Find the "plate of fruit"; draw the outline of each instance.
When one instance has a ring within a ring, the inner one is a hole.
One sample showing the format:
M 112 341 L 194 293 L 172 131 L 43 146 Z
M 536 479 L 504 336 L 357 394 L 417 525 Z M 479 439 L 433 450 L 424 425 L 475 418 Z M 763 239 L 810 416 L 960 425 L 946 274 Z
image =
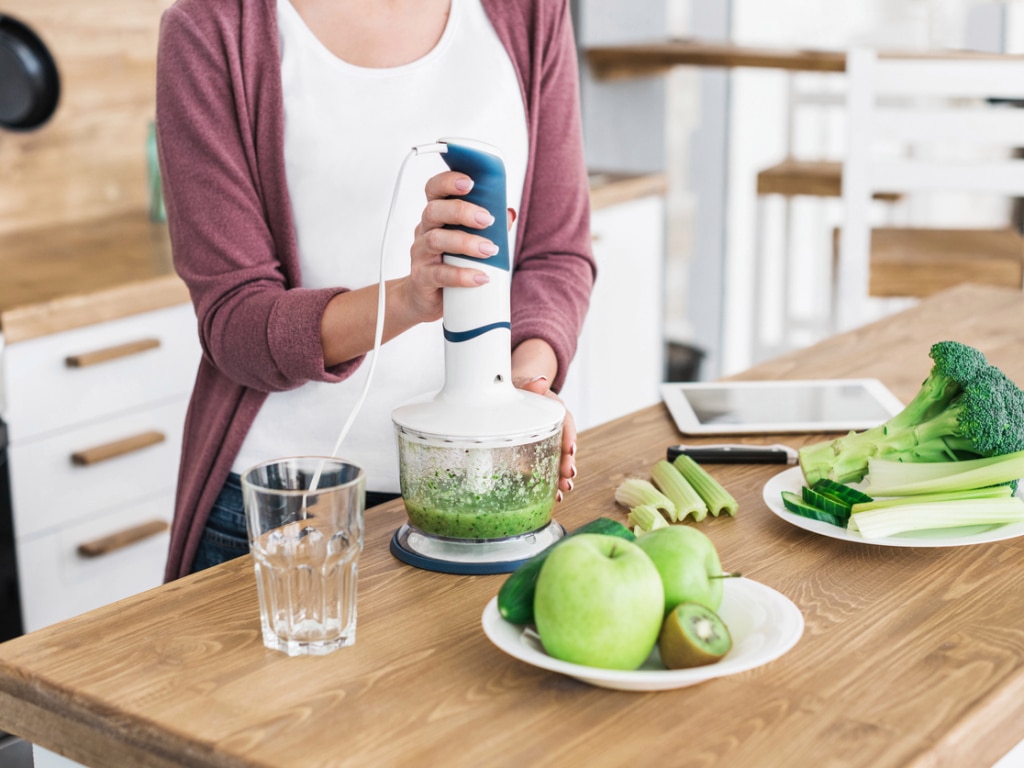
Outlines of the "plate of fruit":
M 505 653 L 535 667 L 563 674 L 598 687 L 632 691 L 672 690 L 756 668 L 783 656 L 803 636 L 804 618 L 795 604 L 772 588 L 737 574 L 723 574 L 717 552 L 706 534 L 687 524 L 672 525 L 635 538 L 628 527 L 601 517 L 534 557 L 508 578 L 498 595 L 489 601 L 482 615 L 483 630 L 492 643 Z

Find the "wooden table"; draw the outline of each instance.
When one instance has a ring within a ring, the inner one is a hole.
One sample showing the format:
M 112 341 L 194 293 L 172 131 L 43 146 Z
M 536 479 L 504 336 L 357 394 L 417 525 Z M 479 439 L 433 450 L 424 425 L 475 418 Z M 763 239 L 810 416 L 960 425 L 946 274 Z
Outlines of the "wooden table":
M 788 654 L 755 670 L 670 692 L 630 693 L 600 689 L 520 663 L 492 646 L 481 631 L 480 614 L 504 578 L 427 573 L 401 564 L 388 553 L 388 539 L 405 518 L 399 503 L 371 509 L 360 581 L 358 642 L 323 658 L 288 658 L 261 646 L 255 582 L 247 557 L 0 645 L 0 727 L 86 764 L 98 766 L 415 766 L 630 765 L 765 766 L 989 766 L 1024 737 L 1024 595 L 1020 587 L 1024 539 L 950 549 L 902 549 L 838 541 L 797 529 L 773 515 L 762 502 L 760 490 L 778 466 L 715 466 L 714 473 L 741 502 L 738 516 L 703 522 L 727 567 L 781 591 L 799 606 L 807 623 L 802 639 Z M 903 399 L 910 399 L 931 366 L 927 351 L 932 342 L 951 337 L 977 346 L 1019 383 L 1024 380 L 1024 294 L 1007 290 L 963 287 L 928 300 L 913 310 L 759 366 L 741 377 L 879 376 Z M 613 489 L 626 475 L 643 475 L 679 436 L 660 404 L 581 435 L 577 488 L 555 514 L 570 529 L 599 515 L 622 516 L 613 501 Z M 784 436 L 788 444 L 803 445 L 808 436 Z M 775 442 L 779 436 L 764 436 L 750 442 Z

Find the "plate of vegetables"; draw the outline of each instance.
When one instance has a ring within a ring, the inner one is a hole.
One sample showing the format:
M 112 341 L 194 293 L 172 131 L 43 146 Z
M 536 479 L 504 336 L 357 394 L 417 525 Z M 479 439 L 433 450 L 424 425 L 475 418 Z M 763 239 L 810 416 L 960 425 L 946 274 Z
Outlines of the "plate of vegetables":
M 1009 539 L 1024 535 L 1024 502 L 1019 491 L 1011 496 L 1012 487 L 1004 485 L 1009 493 L 994 497 L 1012 501 L 1009 507 L 1008 522 L 993 521 L 988 501 L 976 502 L 953 499 L 926 499 L 925 495 L 898 497 L 869 496 L 872 502 L 880 504 L 893 502 L 888 506 L 878 506 L 872 522 L 884 524 L 874 528 L 868 523 L 866 535 L 858 518 L 871 511 L 870 507 L 853 515 L 852 510 L 858 502 L 852 503 L 843 521 L 842 502 L 830 504 L 813 495 L 828 498 L 820 488 L 816 491 L 806 484 L 801 468 L 795 467 L 781 472 L 766 483 L 763 493 L 765 503 L 774 514 L 794 526 L 831 538 L 868 544 L 897 547 L 950 547 L 984 543 Z M 862 484 L 844 486 L 850 490 L 866 495 L 866 486 Z M 793 507 L 798 500 L 808 507 L 798 512 L 786 507 L 787 499 Z M 977 522 L 979 515 L 988 515 L 989 522 Z M 813 498 L 818 505 L 803 500 L 805 496 Z M 904 527 L 898 531 L 891 526 Z
M 782 472 L 766 484 L 763 497 L 771 510 L 791 524 L 834 538 L 892 546 L 917 547 L 957 546 L 1009 539 L 1024 534 L 1024 500 L 1016 489 L 1024 474 L 1024 392 L 977 349 L 957 341 L 941 341 L 931 346 L 932 369 L 913 398 L 902 410 L 877 427 L 802 447 L 799 452 L 799 467 Z

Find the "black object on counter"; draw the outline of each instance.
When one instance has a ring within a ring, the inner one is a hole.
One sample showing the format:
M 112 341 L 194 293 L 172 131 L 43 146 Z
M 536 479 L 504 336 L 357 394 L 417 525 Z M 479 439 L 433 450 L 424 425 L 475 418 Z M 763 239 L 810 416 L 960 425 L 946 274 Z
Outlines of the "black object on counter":
M 798 461 L 797 451 L 787 446 L 777 444 L 767 445 L 720 444 L 710 444 L 706 445 L 680 445 L 670 446 L 667 450 L 667 460 L 672 461 L 681 454 L 685 454 L 700 464 L 794 464 Z

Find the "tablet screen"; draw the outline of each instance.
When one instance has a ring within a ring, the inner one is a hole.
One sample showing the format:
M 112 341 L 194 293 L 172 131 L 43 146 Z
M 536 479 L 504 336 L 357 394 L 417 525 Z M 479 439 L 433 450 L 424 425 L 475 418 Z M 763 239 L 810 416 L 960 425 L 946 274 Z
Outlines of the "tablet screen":
M 869 428 L 883 422 L 902 408 L 902 404 L 876 379 L 760 382 L 728 382 L 663 384 L 664 399 L 681 431 L 692 434 L 760 432 L 826 431 Z

